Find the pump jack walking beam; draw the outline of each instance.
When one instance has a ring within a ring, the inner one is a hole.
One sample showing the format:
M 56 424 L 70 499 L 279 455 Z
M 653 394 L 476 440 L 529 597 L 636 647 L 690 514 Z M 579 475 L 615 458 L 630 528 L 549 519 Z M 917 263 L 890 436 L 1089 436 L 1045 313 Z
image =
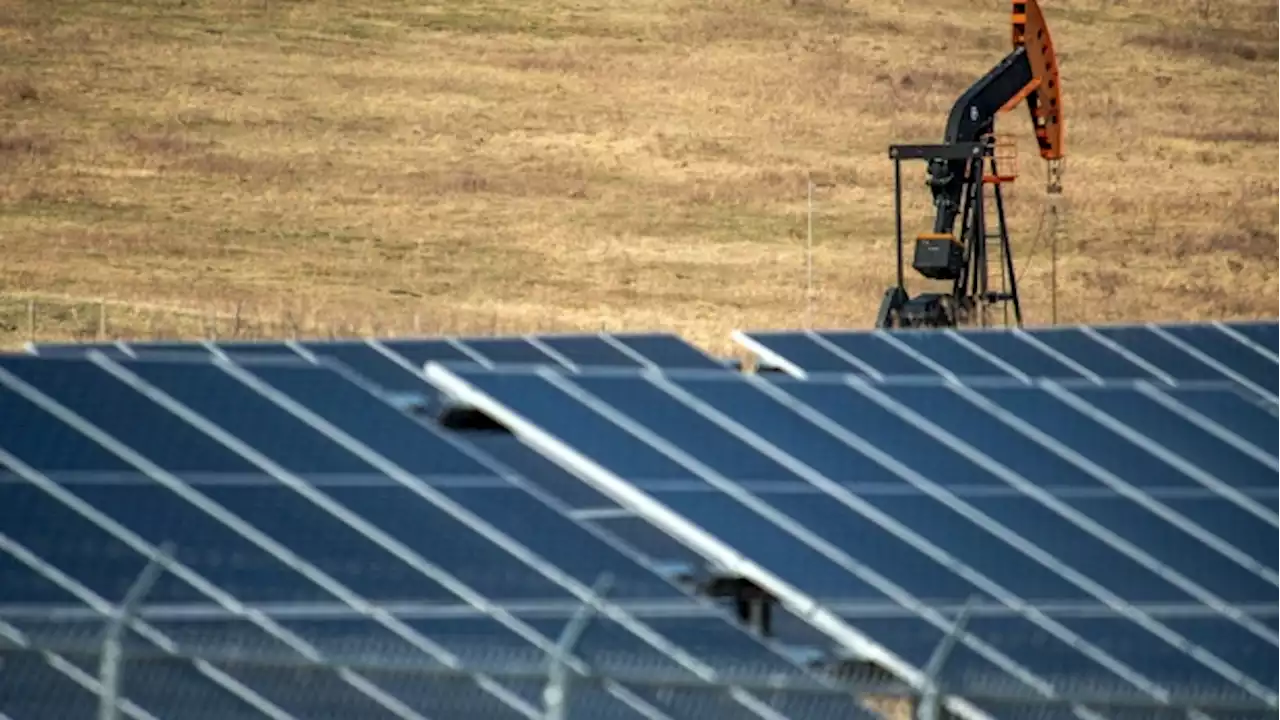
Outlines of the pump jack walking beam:
M 1000 184 L 1013 178 L 999 173 L 994 152 L 995 119 L 1025 101 L 1031 117 L 1040 155 L 1046 161 L 1059 161 L 1064 155 L 1064 128 L 1057 60 L 1044 18 L 1036 0 L 1015 0 L 1011 16 L 1013 50 L 957 99 L 949 116 L 941 145 L 893 145 L 889 154 L 895 165 L 895 218 L 898 270 L 896 285 L 887 290 L 876 321 L 877 327 L 951 327 L 972 321 L 976 310 L 984 313 L 991 305 L 1011 303 L 1017 323 L 1021 325 L 1021 312 Z M 925 160 L 935 213 L 932 231 L 917 235 L 912 267 L 925 278 L 952 282 L 950 293 L 927 293 L 911 299 L 904 284 L 900 162 L 905 159 Z M 1002 264 L 998 270 L 1006 280 L 1006 289 L 995 293 L 988 288 L 990 259 L 985 213 L 985 186 L 993 184 Z M 956 218 L 961 220 L 960 232 L 955 232 Z

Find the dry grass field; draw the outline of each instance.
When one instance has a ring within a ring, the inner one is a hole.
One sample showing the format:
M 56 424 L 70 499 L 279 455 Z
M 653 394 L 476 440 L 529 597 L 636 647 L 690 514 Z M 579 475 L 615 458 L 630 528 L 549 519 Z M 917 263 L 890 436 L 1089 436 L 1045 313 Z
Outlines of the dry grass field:
M 563 0 L 408 2 L 404 0 L 0 0 L 0 345 L 37 338 L 201 334 L 478 332 L 565 329 L 671 329 L 723 351 L 730 328 L 798 327 L 806 320 L 805 176 L 820 179 L 814 242 L 814 325 L 867 327 L 892 276 L 890 142 L 938 140 L 953 99 L 1009 49 L 1008 0 Z M 1277 12 L 1265 0 L 1044 0 L 1063 69 L 1069 159 L 1065 181 L 1067 224 L 1059 251 L 1060 321 L 1274 317 L 1277 313 Z M 1037 228 L 1045 200 L 1044 177 L 1023 108 L 1001 124 L 1023 150 L 1011 216 L 1029 324 L 1049 322 L 1049 251 Z M 921 165 L 906 182 L 912 235 L 926 225 L 927 197 Z

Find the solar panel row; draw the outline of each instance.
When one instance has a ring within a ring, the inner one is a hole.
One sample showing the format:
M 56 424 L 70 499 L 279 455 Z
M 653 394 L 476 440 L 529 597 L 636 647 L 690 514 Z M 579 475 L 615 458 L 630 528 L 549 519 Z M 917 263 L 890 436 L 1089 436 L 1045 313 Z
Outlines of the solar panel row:
M 485 338 L 373 339 L 327 341 L 309 340 L 274 342 L 228 341 L 127 343 L 37 344 L 30 347 L 31 353 L 41 357 L 78 357 L 95 350 L 117 359 L 171 358 L 177 355 L 217 355 L 247 362 L 265 357 L 337 361 L 387 390 L 410 391 L 423 389 L 419 373 L 426 362 L 471 365 L 490 368 L 500 365 L 533 365 L 548 364 L 574 372 L 583 367 L 724 369 L 724 365 L 676 335 L 665 333 L 604 333 L 537 335 Z
M 711 561 L 739 572 L 777 595 L 815 628 L 918 681 L 933 652 L 950 633 L 960 638 L 941 675 L 943 685 L 960 693 L 1053 697 L 1077 693 L 1161 704 L 1180 701 L 1224 712 L 1228 705 L 1274 715 L 1277 701 L 1277 425 L 1275 416 L 1231 390 L 1140 387 L 1068 389 L 1050 381 L 945 387 L 845 377 L 801 381 L 737 375 L 562 373 L 534 370 L 489 371 L 428 366 L 427 376 L 440 389 L 496 418 L 527 441 Z M 861 606 L 898 608 L 890 617 L 860 614 Z M 955 614 L 975 602 L 980 609 L 962 624 Z
M 586 603 L 599 609 L 569 659 L 574 671 L 683 678 L 685 690 L 660 694 L 651 685 L 606 683 L 572 698 L 589 717 L 638 717 L 845 716 L 855 711 L 849 696 L 820 684 L 785 648 L 760 640 L 673 583 L 656 562 L 593 525 L 576 520 L 568 508 L 470 444 L 401 412 L 335 370 L 304 364 L 242 366 L 209 358 L 186 361 L 116 360 L 101 356 L 89 359 L 3 358 L 0 365 L 0 546 L 0 636 L 29 647 L 71 632 L 66 622 L 47 622 L 50 610 L 89 618 L 90 638 L 162 544 L 173 543 L 177 553 L 147 599 L 181 611 L 133 622 L 135 644 L 155 656 L 142 662 L 173 682 L 150 679 L 126 687 L 126 698 L 159 717 L 188 713 L 171 698 L 211 698 L 202 707 L 216 717 L 541 717 L 543 682 L 500 679 L 483 673 L 525 667 L 541 671 L 567 621 Z M 24 671 L 58 677 L 72 699 L 77 667 L 92 675 L 95 662 L 83 645 L 52 663 Z M 480 673 L 470 693 L 400 672 L 395 669 L 466 668 Z M 759 696 L 713 690 L 707 681 L 762 682 L 781 677 L 805 689 Z M 308 671 L 256 666 L 245 659 L 311 661 Z M 0 693 L 0 711 L 24 718 L 21 694 Z M 324 659 L 377 667 L 338 672 L 313 667 Z M 435 617 L 386 610 L 398 604 L 438 611 Z M 289 672 L 300 673 L 312 690 L 299 694 Z M 665 609 L 652 618 L 628 609 L 647 605 Z M 216 658 L 207 662 L 173 662 L 174 654 Z M 607 581 L 607 600 L 597 600 L 591 588 Z
M 1005 331 L 781 332 L 735 333 L 735 340 L 766 362 L 797 377 L 823 373 L 854 373 L 878 379 L 885 376 L 977 377 L 1067 379 L 1094 382 L 1123 379 L 1144 380 L 1165 385 L 1193 382 L 1230 382 L 1274 405 L 1278 390 L 1276 323 L 1234 323 L 1202 325 L 1169 325 L 1066 327 Z

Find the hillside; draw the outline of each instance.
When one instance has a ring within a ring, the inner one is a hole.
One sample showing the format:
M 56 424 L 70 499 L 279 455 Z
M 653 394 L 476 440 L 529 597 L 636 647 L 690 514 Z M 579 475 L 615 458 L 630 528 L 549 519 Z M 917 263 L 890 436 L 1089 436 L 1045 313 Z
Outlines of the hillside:
M 892 276 L 891 141 L 937 141 L 953 99 L 1008 50 L 1008 3 L 989 0 L 934 0 L 924 3 L 817 0 L 570 0 L 411 2 L 400 0 L 6 0 L 0 3 L 0 178 L 0 345 L 37 338 L 269 333 L 468 332 L 563 329 L 671 329 L 723 350 L 729 329 L 798 326 L 806 317 L 806 173 L 820 181 L 814 232 L 814 325 L 867 327 Z M 1061 58 L 1067 118 L 1066 236 L 1059 250 L 1060 321 L 1233 318 L 1277 315 L 1277 13 L 1263 0 L 1046 0 L 1045 9 Z M 1044 171 L 1021 110 L 1004 128 L 1019 140 L 1022 174 L 1012 195 L 1012 217 L 1028 323 L 1048 322 L 1049 251 L 1036 232 L 1044 201 Z M 915 232 L 924 227 L 927 196 L 919 165 L 906 184 Z

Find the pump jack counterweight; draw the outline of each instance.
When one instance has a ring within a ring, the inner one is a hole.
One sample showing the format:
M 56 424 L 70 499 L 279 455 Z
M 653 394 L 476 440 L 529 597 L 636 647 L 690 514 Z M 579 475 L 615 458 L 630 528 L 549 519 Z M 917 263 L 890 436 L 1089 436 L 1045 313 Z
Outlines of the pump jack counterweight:
M 993 306 L 1011 307 L 1015 324 L 1022 325 L 1022 313 L 1001 185 L 1015 176 L 1000 173 L 994 131 L 996 118 L 1025 101 L 1029 109 L 1041 158 L 1056 164 L 1064 155 L 1061 91 L 1056 56 L 1037 0 L 1015 0 L 1012 10 L 1013 50 L 959 97 L 951 109 L 942 144 L 896 144 L 889 147 L 889 157 L 894 163 L 894 197 L 897 268 L 896 285 L 886 291 L 876 319 L 876 327 L 953 327 L 978 323 L 986 325 Z M 952 283 L 949 292 L 924 293 L 912 298 L 905 287 L 903 239 L 901 161 L 924 160 L 935 213 L 932 231 L 917 235 L 911 267 L 927 279 Z M 1003 279 L 1000 291 L 991 289 L 990 241 L 998 242 L 999 256 L 996 270 Z M 987 223 L 988 184 L 995 204 L 996 228 L 993 237 Z

